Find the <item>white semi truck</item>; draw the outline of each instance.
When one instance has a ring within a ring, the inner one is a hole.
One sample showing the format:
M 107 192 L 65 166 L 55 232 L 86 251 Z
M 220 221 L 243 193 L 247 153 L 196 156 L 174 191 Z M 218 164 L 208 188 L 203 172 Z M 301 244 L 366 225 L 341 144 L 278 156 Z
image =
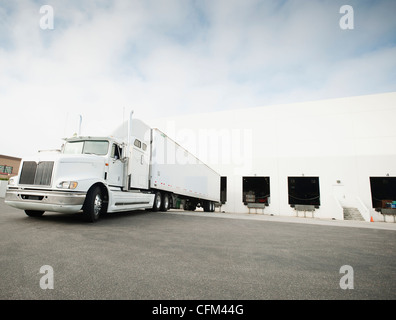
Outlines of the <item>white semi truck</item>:
M 171 208 L 182 207 L 186 210 L 195 210 L 198 206 L 209 212 L 214 211 L 216 203 L 220 203 L 220 175 L 179 145 L 158 129 L 151 128 L 138 119 L 132 119 L 132 113 L 130 120 L 118 130 L 118 134 L 106 137 L 78 136 L 66 139 L 61 149 L 56 152 L 39 152 L 36 156 L 23 158 L 18 175 L 10 179 L 6 190 L 5 204 L 24 210 L 28 216 L 39 217 L 46 211 L 69 213 L 82 212 L 86 221 L 93 222 L 97 221 L 101 215 L 107 212 L 118 212 L 145 209 L 156 211 L 166 211 Z

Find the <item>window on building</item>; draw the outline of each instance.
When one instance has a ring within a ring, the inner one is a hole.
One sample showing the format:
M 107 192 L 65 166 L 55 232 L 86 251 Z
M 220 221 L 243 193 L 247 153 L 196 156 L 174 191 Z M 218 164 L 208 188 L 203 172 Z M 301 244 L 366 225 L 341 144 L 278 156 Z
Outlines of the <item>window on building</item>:
M 320 205 L 319 177 L 288 177 L 288 193 L 289 203 L 293 208 L 295 204 L 296 205 L 313 205 L 317 207 Z
M 248 203 L 263 203 L 269 206 L 270 188 L 270 177 L 260 177 L 254 176 L 256 177 L 243 177 L 243 202 L 246 206 Z
M 12 166 L 0 165 L 0 174 L 12 174 L 13 168 Z

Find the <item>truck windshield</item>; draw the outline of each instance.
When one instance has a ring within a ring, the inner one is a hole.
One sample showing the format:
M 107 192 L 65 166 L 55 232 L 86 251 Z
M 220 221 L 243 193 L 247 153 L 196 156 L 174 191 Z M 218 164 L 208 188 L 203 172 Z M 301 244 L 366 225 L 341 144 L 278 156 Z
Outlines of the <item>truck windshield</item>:
M 109 142 L 107 141 L 84 140 L 83 140 L 79 140 L 81 141 L 69 141 L 65 144 L 63 152 L 65 154 L 87 154 L 106 155 L 108 152 L 108 148 Z

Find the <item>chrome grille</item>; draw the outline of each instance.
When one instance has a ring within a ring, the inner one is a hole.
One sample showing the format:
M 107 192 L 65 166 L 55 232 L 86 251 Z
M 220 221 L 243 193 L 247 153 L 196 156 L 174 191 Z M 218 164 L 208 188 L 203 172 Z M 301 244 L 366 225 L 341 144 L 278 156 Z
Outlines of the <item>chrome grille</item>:
M 54 162 L 52 161 L 44 161 L 37 163 L 33 161 L 27 161 L 23 163 L 19 184 L 23 184 L 38 185 L 42 185 L 49 186 L 51 183 L 52 174 Z
M 37 163 L 33 161 L 26 161 L 25 163 L 24 161 L 22 168 L 19 183 L 22 184 L 34 184 L 34 179 L 37 167 Z

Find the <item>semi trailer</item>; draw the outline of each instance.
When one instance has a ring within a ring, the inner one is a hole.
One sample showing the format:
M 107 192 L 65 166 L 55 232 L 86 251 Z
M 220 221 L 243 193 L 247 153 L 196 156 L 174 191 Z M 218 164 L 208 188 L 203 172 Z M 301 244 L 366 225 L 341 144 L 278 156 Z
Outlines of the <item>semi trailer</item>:
M 91 222 L 97 221 L 103 214 L 108 213 L 147 209 L 155 211 L 166 211 L 172 208 L 181 208 L 187 210 L 195 210 L 198 206 L 209 212 L 214 212 L 216 204 L 220 202 L 220 175 L 158 129 L 150 127 L 139 119 L 132 119 L 132 112 L 130 119 L 110 136 L 85 136 L 77 135 L 66 139 L 60 150 L 49 152 L 39 152 L 34 156 L 23 158 L 18 175 L 9 179 L 4 203 L 23 210 L 28 216 L 41 217 L 45 211 L 67 213 L 82 212 L 85 220 Z

